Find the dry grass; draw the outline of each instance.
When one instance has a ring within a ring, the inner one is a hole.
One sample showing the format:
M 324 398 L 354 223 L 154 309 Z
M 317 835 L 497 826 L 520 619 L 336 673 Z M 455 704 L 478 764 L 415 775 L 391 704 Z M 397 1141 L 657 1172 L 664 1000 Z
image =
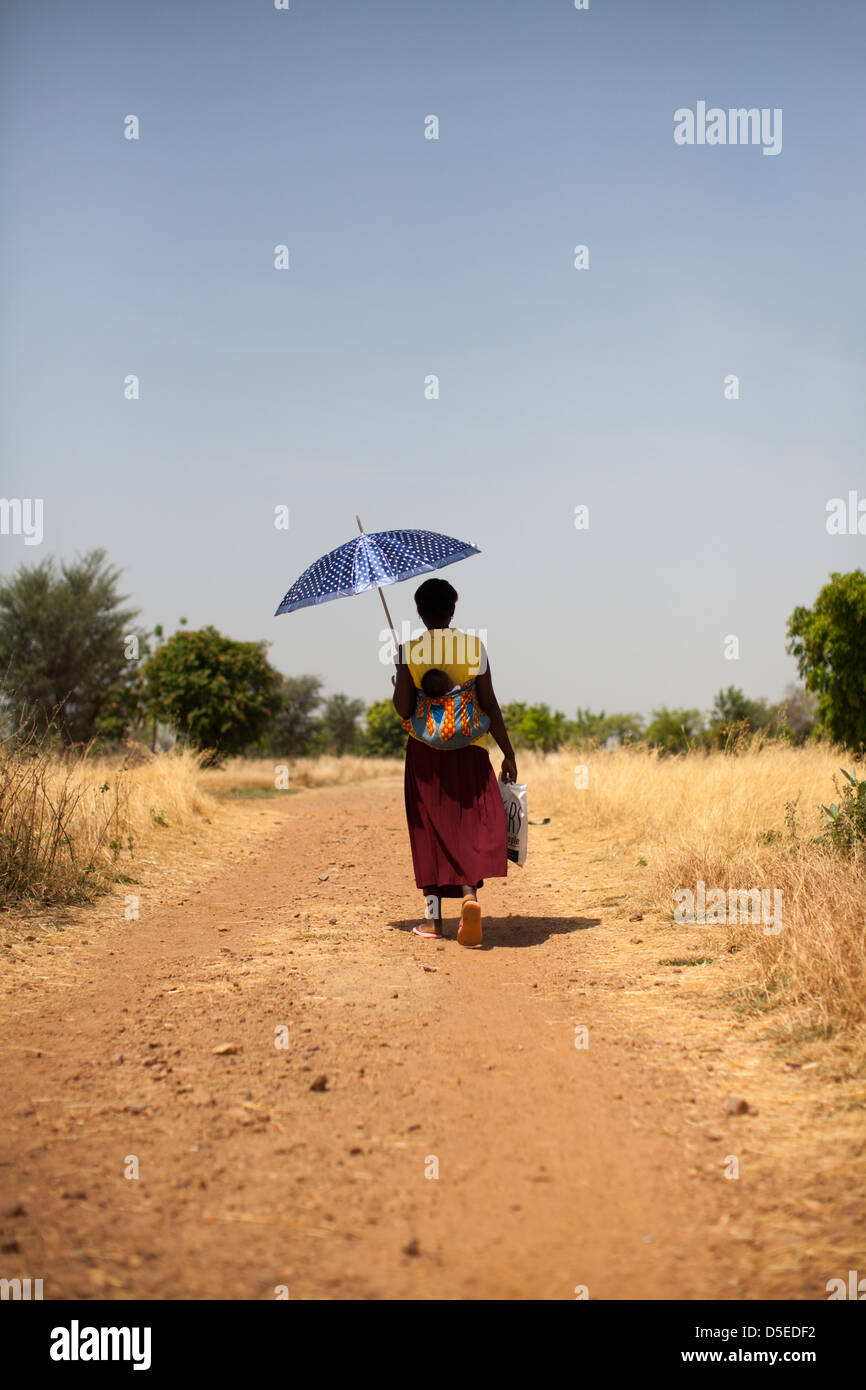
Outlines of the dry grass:
M 337 785 L 403 774 L 403 759 L 366 758 L 348 755 L 341 757 L 326 755 L 318 758 L 300 758 L 292 760 L 237 758 L 230 759 L 220 768 L 206 770 L 203 774 L 203 785 L 216 794 L 249 791 L 273 791 L 285 783 L 287 770 L 288 789 L 311 788 Z
M 702 927 L 703 939 L 742 953 L 743 1003 L 755 1008 L 785 1009 L 788 1029 L 827 1035 L 837 1030 L 866 1052 L 866 853 L 847 857 L 823 844 L 821 806 L 835 799 L 834 781 L 843 766 L 854 767 L 851 756 L 825 745 L 792 746 L 757 741 L 733 755 L 718 752 L 666 758 L 640 747 L 603 751 L 571 751 L 545 756 L 520 755 L 519 775 L 530 784 L 530 816 L 552 815 L 567 829 L 569 822 L 611 831 L 647 863 L 640 883 L 649 885 L 651 905 L 670 920 L 675 907 L 674 892 L 704 882 L 708 888 L 781 890 L 782 930 L 768 934 L 761 923 L 732 923 Z M 585 765 L 589 783 L 583 790 L 575 786 L 575 768 Z
M 203 789 L 198 759 L 190 752 L 150 755 L 137 749 L 134 763 L 128 758 L 93 758 L 86 753 L 61 755 L 39 742 L 18 746 L 9 742 L 0 753 L 0 885 L 4 904 L 24 900 L 48 903 L 87 901 L 129 873 L 138 852 L 148 848 L 165 826 L 184 830 L 216 805 Z
M 15 902 L 68 903 L 89 901 L 112 885 L 134 876 L 136 856 L 153 853 L 166 829 L 184 833 L 219 812 L 220 802 L 230 795 L 276 793 L 276 762 L 235 758 L 219 769 L 202 769 L 198 757 L 190 751 L 163 752 L 154 756 L 138 745 L 126 757 L 98 758 L 85 753 L 61 755 L 44 741 L 33 738 L 20 743 L 10 740 L 0 751 L 0 900 L 5 906 Z M 289 788 L 330 786 L 402 773 L 402 760 L 323 757 L 289 763 Z

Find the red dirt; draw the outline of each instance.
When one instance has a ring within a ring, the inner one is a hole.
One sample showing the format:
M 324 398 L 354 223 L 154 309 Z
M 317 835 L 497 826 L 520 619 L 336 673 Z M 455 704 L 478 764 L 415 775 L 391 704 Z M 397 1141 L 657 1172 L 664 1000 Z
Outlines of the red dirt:
M 274 1298 L 281 1285 L 299 1299 L 573 1299 L 580 1285 L 594 1298 L 821 1298 L 829 1270 L 803 1250 L 779 1256 L 784 1199 L 774 1187 L 771 1118 L 723 1118 L 723 1094 L 699 1053 L 708 1040 L 684 1042 L 681 1017 L 657 1028 L 616 964 L 612 945 L 635 934 L 601 907 L 574 906 L 578 890 L 592 897 L 596 842 L 587 836 L 554 882 L 549 850 L 483 891 L 485 946 L 471 952 L 456 945 L 454 914 L 443 945 L 411 935 L 422 904 L 412 882 L 400 784 L 390 780 L 304 792 L 285 801 L 222 868 L 183 897 L 144 912 L 138 922 L 63 935 L 69 981 L 35 980 L 7 1007 L 4 1028 L 5 1137 L 2 1168 L 2 1274 L 44 1278 L 45 1298 Z M 764 1167 L 754 1181 L 725 1182 L 724 1155 L 763 1143 Z M 575 1027 L 588 1026 L 588 1048 L 575 1047 Z M 140 1176 L 123 1176 L 134 1155 Z M 284 1026 L 289 1047 L 274 1046 Z

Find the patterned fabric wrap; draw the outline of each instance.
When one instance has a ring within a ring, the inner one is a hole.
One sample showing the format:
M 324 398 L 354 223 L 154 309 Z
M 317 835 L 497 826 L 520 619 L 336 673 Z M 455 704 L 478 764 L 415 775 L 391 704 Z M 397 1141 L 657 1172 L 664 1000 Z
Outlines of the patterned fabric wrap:
M 410 718 L 402 721 L 403 728 L 412 736 L 432 747 L 443 750 L 455 750 L 469 745 L 489 730 L 490 722 L 488 714 L 482 710 L 475 695 L 475 678 L 452 692 L 437 698 L 429 697 L 418 689 L 415 712 Z

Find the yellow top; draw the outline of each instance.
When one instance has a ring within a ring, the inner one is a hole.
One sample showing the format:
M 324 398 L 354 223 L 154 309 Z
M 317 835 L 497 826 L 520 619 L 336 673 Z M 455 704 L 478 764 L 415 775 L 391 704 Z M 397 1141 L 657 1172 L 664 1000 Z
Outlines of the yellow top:
M 480 638 L 454 628 L 428 630 L 422 637 L 408 643 L 406 650 L 406 659 L 414 685 L 420 689 L 423 676 L 429 669 L 443 670 L 457 687 L 464 685 L 486 669 L 486 652 Z M 483 741 L 485 735 L 481 734 L 470 746 Z
M 463 685 L 486 669 L 486 653 L 481 640 L 477 637 L 453 628 L 429 630 L 421 637 L 409 643 L 406 650 L 407 661 L 414 684 L 420 689 L 422 677 L 431 669 L 443 670 L 455 685 Z

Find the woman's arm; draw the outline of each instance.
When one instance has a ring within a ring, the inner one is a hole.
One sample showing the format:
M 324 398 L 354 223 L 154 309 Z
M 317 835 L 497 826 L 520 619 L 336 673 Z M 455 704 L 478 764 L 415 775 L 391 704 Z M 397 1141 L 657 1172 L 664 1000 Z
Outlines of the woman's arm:
M 393 703 L 398 714 L 404 719 L 409 718 L 414 712 L 416 701 L 416 691 L 409 668 L 404 659 L 404 650 L 402 644 L 398 649 L 396 678 L 393 696 Z
M 490 731 L 503 755 L 500 777 L 504 782 L 514 782 L 518 779 L 514 751 L 507 733 L 501 711 L 493 688 L 489 660 L 482 671 L 476 678 L 475 687 L 479 702 L 490 719 Z

